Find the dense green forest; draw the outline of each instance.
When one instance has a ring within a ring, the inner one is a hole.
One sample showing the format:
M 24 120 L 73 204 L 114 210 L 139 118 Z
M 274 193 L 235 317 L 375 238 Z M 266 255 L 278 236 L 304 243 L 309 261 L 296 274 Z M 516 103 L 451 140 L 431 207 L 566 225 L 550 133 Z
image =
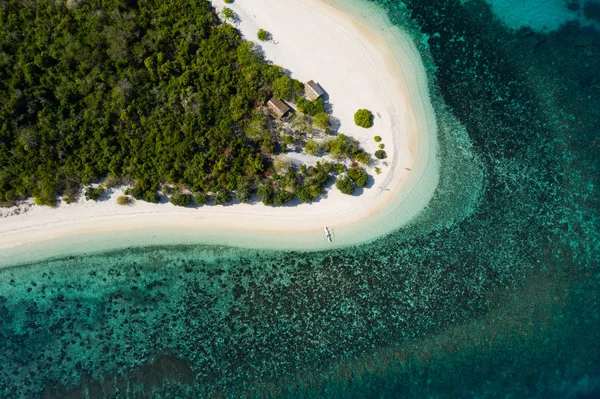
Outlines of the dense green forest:
M 244 199 L 260 188 L 269 203 L 285 203 L 297 195 L 307 202 L 319 195 L 327 181 L 322 172 L 336 170 L 330 167 L 310 168 L 295 172 L 294 177 L 274 176 L 271 156 L 287 146 L 271 128 L 261 108 L 274 92 L 273 85 L 296 96 L 299 82 L 284 76 L 283 68 L 267 63 L 251 42 L 244 41 L 236 29 L 220 21 L 207 0 L 136 0 L 122 1 L 90 0 L 43 1 L 0 0 L 0 202 L 6 203 L 33 196 L 37 204 L 54 205 L 60 196 L 67 201 L 75 200 L 84 186 L 107 176 L 136 185 L 129 192 L 137 199 L 157 201 L 159 188 L 166 183 L 197 194 L 196 198 L 205 198 L 205 192 L 227 201 L 233 191 L 244 190 Z M 354 148 L 349 157 L 368 158 L 364 152 Z M 285 178 L 290 187 L 285 189 L 279 181 Z

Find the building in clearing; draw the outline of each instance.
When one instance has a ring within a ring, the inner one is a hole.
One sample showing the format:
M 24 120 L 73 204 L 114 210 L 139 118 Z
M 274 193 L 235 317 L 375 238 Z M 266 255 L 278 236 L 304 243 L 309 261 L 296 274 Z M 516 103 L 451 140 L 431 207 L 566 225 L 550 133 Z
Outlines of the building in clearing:
M 305 85 L 305 93 L 309 100 L 313 101 L 322 96 L 325 92 L 320 85 L 312 80 L 309 80 Z
M 269 107 L 275 114 L 278 118 L 280 118 L 284 116 L 290 111 L 290 107 L 284 102 L 278 98 L 272 97 L 267 103 Z

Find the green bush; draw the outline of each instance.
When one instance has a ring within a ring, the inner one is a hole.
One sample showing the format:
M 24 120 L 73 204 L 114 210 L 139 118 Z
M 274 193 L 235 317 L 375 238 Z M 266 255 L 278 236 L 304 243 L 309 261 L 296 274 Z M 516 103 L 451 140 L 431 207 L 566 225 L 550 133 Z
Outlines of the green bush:
M 192 196 L 189 194 L 179 193 L 175 193 L 170 197 L 170 201 L 172 205 L 183 207 L 189 207 L 192 203 Z
M 117 197 L 117 204 L 120 205 L 128 205 L 132 203 L 132 199 L 128 196 L 124 195 Z
M 232 9 L 227 7 L 224 7 L 222 10 L 222 15 L 225 20 L 233 20 L 235 15 Z
M 281 190 L 274 199 L 274 205 L 280 206 L 285 204 L 289 202 L 294 198 L 294 194 L 286 190 Z
M 374 138 L 375 142 L 379 142 L 377 143 L 381 142 L 382 139 L 381 136 L 374 136 Z
M 334 170 L 334 164 L 330 162 L 324 161 L 322 162 L 318 161 L 316 165 L 317 170 L 324 173 L 329 174 Z
M 86 200 L 90 200 L 97 201 L 105 192 L 105 188 L 101 185 L 99 185 L 99 186 L 95 188 L 91 187 L 87 187 L 85 190 L 84 197 L 85 195 Z
M 355 190 L 355 186 L 353 180 L 347 176 L 338 176 L 335 184 L 337 189 L 341 191 L 343 193 L 349 195 L 353 194 Z
M 270 182 L 266 182 L 260 186 L 257 191 L 257 194 L 259 199 L 263 204 L 268 206 L 273 204 L 274 203 L 275 195 L 275 191 Z
M 163 185 L 161 189 L 161 191 L 163 194 L 168 196 L 173 194 L 175 192 L 175 188 L 172 187 L 167 185 Z
M 305 150 L 307 154 L 315 156 L 317 155 L 320 149 L 320 147 L 318 143 L 314 140 L 311 139 L 306 143 Z
M 221 189 L 214 193 L 214 203 L 217 205 L 221 205 L 229 202 L 232 200 L 231 195 L 231 194 L 228 190 L 224 189 Z
M 146 191 L 143 195 L 142 199 L 147 202 L 154 203 L 159 203 L 160 201 L 160 196 L 158 192 L 154 191 Z
M 372 127 L 373 123 L 373 115 L 369 110 L 365 109 L 360 109 L 355 113 L 354 118 L 354 120 L 356 125 L 364 128 L 368 128 Z
M 297 186 L 296 190 L 296 194 L 301 201 L 305 203 L 311 203 L 320 193 L 320 189 L 317 187 L 306 184 L 301 184 Z
M 385 148 L 385 144 L 381 143 L 378 145 L 379 149 L 384 149 Z
M 160 200 L 160 196 L 156 190 L 157 184 L 150 184 L 150 185 L 143 181 L 139 181 L 132 188 L 128 189 L 125 193 L 131 195 L 134 199 L 148 202 L 153 203 L 158 203 Z
M 248 203 L 250 200 L 252 194 L 251 189 L 249 184 L 245 182 L 238 184 L 236 192 L 236 196 L 237 200 L 241 203 Z
M 338 174 L 342 174 L 344 172 L 345 168 L 344 164 L 340 163 L 336 163 L 334 167 L 336 171 Z
M 55 207 L 57 202 L 56 197 L 53 196 L 48 194 L 41 194 L 33 197 L 34 203 L 39 206 L 43 206 L 43 205 L 51 207 Z
M 273 81 L 273 91 L 275 96 L 279 98 L 287 100 L 291 100 L 295 95 L 299 95 L 303 89 L 303 83 L 296 80 L 286 75 L 283 75 Z
M 324 142 L 322 147 L 324 151 L 330 153 L 330 155 L 338 159 L 349 158 L 356 160 L 358 158 L 368 163 L 367 159 L 368 155 L 359 146 L 358 141 L 343 134 L 339 134 L 333 139 L 328 140 Z
M 387 155 L 385 151 L 380 149 L 381 150 L 378 150 L 374 153 L 375 157 L 379 159 L 383 159 L 387 158 Z
M 328 128 L 330 123 L 330 118 L 328 114 L 324 112 L 320 112 L 314 116 L 313 121 L 314 125 L 320 129 L 324 130 Z
M 223 1 L 227 4 L 231 4 L 235 1 L 233 0 L 225 0 Z
M 363 164 L 363 165 L 367 165 L 371 162 L 371 158 L 366 152 L 361 150 L 360 152 L 356 153 L 356 155 L 354 157 L 355 160 Z
M 210 198 L 206 193 L 200 192 L 198 192 L 194 194 L 194 202 L 199 206 L 205 205 L 210 199 Z
M 322 98 L 319 98 L 313 101 L 309 101 L 303 97 L 296 97 L 296 105 L 299 111 L 303 113 L 311 116 L 315 116 L 320 113 L 326 113 L 324 102 Z
M 257 35 L 258 39 L 262 41 L 266 41 L 270 39 L 271 36 L 269 32 L 263 29 L 259 29 Z
M 350 168 L 348 171 L 348 175 L 354 182 L 358 187 L 364 187 L 367 185 L 368 181 L 368 175 L 364 169 L 360 168 Z

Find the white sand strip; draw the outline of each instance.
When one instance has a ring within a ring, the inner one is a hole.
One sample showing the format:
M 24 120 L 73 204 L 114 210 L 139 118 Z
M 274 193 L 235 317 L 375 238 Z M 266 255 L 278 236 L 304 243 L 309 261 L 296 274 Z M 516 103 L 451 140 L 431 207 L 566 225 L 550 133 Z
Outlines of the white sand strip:
M 438 182 L 438 164 L 436 156 L 436 124 L 428 94 L 426 75 L 419 55 L 408 35 L 389 23 L 381 10 L 364 4 L 346 12 L 318 0 L 237 0 L 230 7 L 242 18 L 238 27 L 247 39 L 257 42 L 256 33 L 261 27 L 273 34 L 273 42 L 261 43 L 267 59 L 290 70 L 293 77 L 302 81 L 315 80 L 326 90 L 335 116 L 340 122 L 339 131 L 358 139 L 370 154 L 378 148 L 372 136 L 381 135 L 388 157 L 388 166 L 377 164 L 384 172 L 378 176 L 370 169 L 375 181 L 361 195 L 346 196 L 332 187 L 327 196 L 315 203 L 275 208 L 257 204 L 237 204 L 230 206 L 207 206 L 195 209 L 180 208 L 167 204 L 136 203 L 131 206 L 116 205 L 117 189 L 106 202 L 81 201 L 75 204 L 62 204 L 55 209 L 35 206 L 25 214 L 0 219 L 0 263 L 5 265 L 57 255 L 138 245 L 190 243 L 224 244 L 243 247 L 312 250 L 351 245 L 371 240 L 405 225 L 427 205 Z M 360 108 L 370 109 L 376 115 L 373 129 L 361 129 L 353 124 L 353 113 Z M 325 242 L 320 235 L 325 225 L 335 232 L 333 243 Z M 216 1 L 215 7 L 222 9 L 223 3 Z

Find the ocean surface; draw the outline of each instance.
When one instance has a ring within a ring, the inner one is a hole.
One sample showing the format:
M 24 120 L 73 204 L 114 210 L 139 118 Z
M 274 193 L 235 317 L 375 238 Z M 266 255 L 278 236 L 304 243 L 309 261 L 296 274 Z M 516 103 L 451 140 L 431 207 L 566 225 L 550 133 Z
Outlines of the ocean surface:
M 544 28 L 511 25 L 486 2 L 449 0 L 377 1 L 395 24 L 411 33 L 419 49 L 430 78 L 430 91 L 439 127 L 440 183 L 430 204 L 411 224 L 369 244 L 315 253 L 239 249 L 219 246 L 157 246 L 62 257 L 0 269 L 0 398 L 572 398 L 600 398 L 600 195 L 600 33 L 592 26 L 597 16 L 584 1 L 564 2 L 565 24 Z M 587 8 L 588 25 L 573 17 Z M 337 0 L 358 12 L 357 4 Z

